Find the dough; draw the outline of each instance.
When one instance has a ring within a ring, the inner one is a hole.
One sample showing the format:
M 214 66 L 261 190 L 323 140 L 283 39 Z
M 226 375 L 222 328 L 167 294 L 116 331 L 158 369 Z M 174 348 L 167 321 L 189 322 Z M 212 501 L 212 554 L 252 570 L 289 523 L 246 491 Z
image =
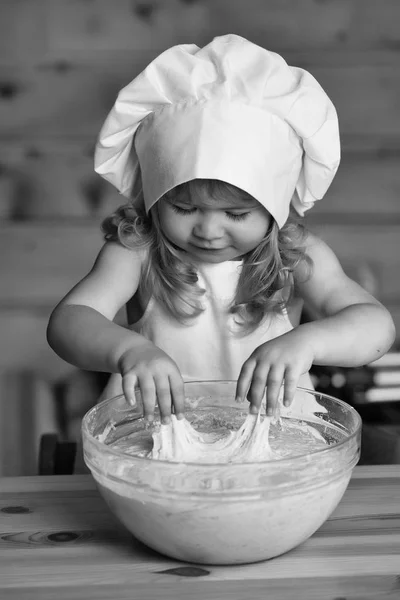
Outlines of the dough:
M 155 459 L 175 462 L 210 463 L 245 462 L 254 462 L 268 460 L 273 456 L 269 443 L 269 433 L 271 418 L 265 417 L 261 421 L 260 412 L 256 415 L 249 414 L 238 431 L 230 431 L 223 437 L 216 440 L 216 434 L 198 433 L 185 418 L 179 420 L 172 414 L 170 424 L 161 424 L 158 430 L 153 433 L 153 447 L 148 457 Z

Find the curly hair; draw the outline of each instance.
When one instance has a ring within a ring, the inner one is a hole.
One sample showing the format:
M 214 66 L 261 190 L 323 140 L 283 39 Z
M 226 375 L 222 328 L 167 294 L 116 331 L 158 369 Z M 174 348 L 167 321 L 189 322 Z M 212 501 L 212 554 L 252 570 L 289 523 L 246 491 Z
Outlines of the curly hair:
M 102 222 L 102 230 L 106 240 L 118 241 L 128 248 L 144 247 L 148 250 L 139 288 L 144 294 L 150 294 L 166 308 L 168 312 L 183 324 L 203 312 L 201 297 L 206 291 L 199 286 L 196 266 L 189 261 L 184 263 L 178 250 L 164 235 L 160 226 L 157 204 L 146 214 L 140 200 L 135 209 L 132 203 L 120 207 Z M 242 257 L 242 265 L 235 296 L 229 308 L 239 326 L 239 333 L 245 335 L 255 330 L 270 312 L 280 313 L 289 303 L 293 296 L 294 288 L 293 273 L 300 263 L 304 263 L 309 274 L 313 263 L 305 251 L 306 230 L 292 211 L 285 225 L 280 230 L 273 218 L 265 236 L 259 245 Z M 200 190 L 215 200 L 230 198 L 240 200 L 253 199 L 247 193 L 232 185 L 218 180 L 196 179 L 180 185 L 166 194 L 163 198 L 175 199 L 184 194 L 188 198 Z

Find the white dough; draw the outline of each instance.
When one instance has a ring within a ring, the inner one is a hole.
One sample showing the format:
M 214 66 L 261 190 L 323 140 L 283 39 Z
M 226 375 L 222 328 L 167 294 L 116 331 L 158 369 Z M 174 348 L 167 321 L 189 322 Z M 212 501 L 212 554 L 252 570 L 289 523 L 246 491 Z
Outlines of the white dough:
M 158 430 L 153 433 L 153 448 L 149 455 L 153 459 L 163 460 L 175 462 L 210 463 L 245 462 L 253 462 L 271 459 L 272 454 L 269 442 L 269 433 L 271 418 L 265 417 L 261 421 L 260 414 L 256 415 L 249 414 L 238 431 L 230 431 L 224 437 L 216 439 L 214 434 L 198 433 L 185 418 L 179 420 L 172 414 L 170 424 L 161 424 Z

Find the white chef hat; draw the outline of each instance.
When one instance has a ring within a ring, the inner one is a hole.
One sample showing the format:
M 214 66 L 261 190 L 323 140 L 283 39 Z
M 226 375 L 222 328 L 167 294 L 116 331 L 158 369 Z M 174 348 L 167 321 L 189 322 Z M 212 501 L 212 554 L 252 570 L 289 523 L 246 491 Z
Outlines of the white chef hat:
M 137 187 L 141 187 L 146 211 L 150 209 L 164 193 L 178 185 L 193 179 L 218 179 L 234 185 L 249 193 L 267 209 L 281 228 L 287 219 L 291 202 L 301 216 L 324 196 L 337 170 L 340 160 L 340 145 L 337 115 L 332 102 L 312 75 L 303 69 L 288 66 L 280 55 L 266 50 L 237 35 L 225 35 L 214 39 L 203 48 L 193 45 L 179 45 L 166 50 L 121 91 L 101 130 L 95 152 L 95 170 L 114 185 L 123 195 L 132 198 Z

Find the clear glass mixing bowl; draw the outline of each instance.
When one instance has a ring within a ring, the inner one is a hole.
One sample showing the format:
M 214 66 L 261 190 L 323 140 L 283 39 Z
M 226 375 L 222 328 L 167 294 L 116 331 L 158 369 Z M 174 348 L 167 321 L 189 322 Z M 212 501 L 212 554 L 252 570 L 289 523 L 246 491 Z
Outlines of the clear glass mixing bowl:
M 282 408 L 281 418 L 298 420 L 312 425 L 327 440 L 327 445 L 322 449 L 283 459 L 248 463 L 196 464 L 153 460 L 127 454 L 110 446 L 134 432 L 145 431 L 140 391 L 136 393 L 137 407 L 129 408 L 123 396 L 108 399 L 92 408 L 83 418 L 82 431 L 85 461 L 111 510 L 136 538 L 161 553 L 183 561 L 206 564 L 236 564 L 260 561 L 282 554 L 303 542 L 321 526 L 341 500 L 360 454 L 361 418 L 352 407 L 337 399 L 314 391 L 298 388 L 291 409 Z M 248 402 L 239 405 L 234 401 L 236 385 L 235 381 L 202 381 L 185 383 L 186 418 L 195 424 L 208 414 L 221 414 L 228 426 L 239 427 L 248 413 Z

